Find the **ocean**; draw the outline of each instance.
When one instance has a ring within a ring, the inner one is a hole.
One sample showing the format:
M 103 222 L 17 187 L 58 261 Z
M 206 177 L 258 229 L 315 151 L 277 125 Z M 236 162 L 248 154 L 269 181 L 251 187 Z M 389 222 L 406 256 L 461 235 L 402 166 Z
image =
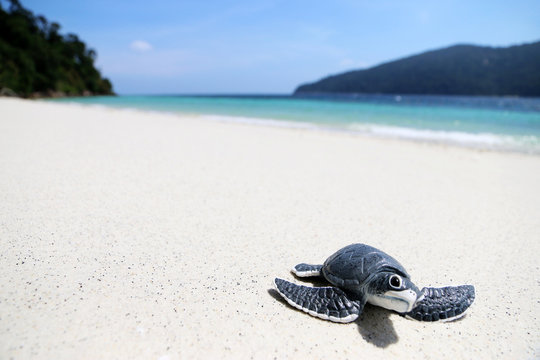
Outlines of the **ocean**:
M 171 113 L 203 115 L 212 120 L 238 122 L 328 131 L 341 131 L 377 137 L 406 139 L 414 141 L 442 143 L 483 149 L 540 154 L 540 98 L 488 97 L 394 95 L 352 95 L 311 95 L 307 96 L 271 95 L 222 95 L 192 96 L 178 95 L 94 97 L 53 99 L 53 101 L 167 112 Z

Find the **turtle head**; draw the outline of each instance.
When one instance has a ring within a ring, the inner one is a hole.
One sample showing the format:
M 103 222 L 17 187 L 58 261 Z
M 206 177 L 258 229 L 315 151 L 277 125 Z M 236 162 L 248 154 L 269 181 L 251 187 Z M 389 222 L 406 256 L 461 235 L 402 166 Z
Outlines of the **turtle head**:
M 398 312 L 403 313 L 411 311 L 417 301 L 421 298 L 422 294 L 406 274 L 390 270 L 377 273 L 369 282 L 368 289 L 368 297 L 367 301 L 372 304 L 378 306 Z

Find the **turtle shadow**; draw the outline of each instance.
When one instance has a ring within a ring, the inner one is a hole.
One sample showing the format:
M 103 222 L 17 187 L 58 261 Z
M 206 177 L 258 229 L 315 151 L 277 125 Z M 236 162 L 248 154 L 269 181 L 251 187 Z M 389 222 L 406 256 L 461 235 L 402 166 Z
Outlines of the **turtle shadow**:
M 399 338 L 390 319 L 391 312 L 388 310 L 368 304 L 366 304 L 360 316 L 355 322 L 358 328 L 360 334 L 364 340 L 380 348 L 385 348 L 398 342 Z
M 367 304 L 366 303 L 364 310 L 360 316 L 355 322 L 358 328 L 358 331 L 364 340 L 380 348 L 385 348 L 398 342 L 399 338 L 389 317 L 390 317 L 391 312 L 385 309 Z M 271 288 L 267 290 L 268 294 L 276 300 L 285 305 L 290 306 L 285 299 L 281 296 L 277 290 Z
M 287 301 L 280 295 L 278 291 L 272 288 L 268 289 L 267 290 L 268 294 L 281 303 L 284 304 L 288 305 Z

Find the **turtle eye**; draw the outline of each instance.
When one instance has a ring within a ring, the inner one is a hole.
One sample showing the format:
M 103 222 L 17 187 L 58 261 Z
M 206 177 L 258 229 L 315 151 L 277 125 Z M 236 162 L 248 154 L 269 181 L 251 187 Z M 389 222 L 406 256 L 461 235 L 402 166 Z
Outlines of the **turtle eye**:
M 389 283 L 391 287 L 396 288 L 400 288 L 402 284 L 402 282 L 401 278 L 397 275 L 392 275 L 389 280 Z

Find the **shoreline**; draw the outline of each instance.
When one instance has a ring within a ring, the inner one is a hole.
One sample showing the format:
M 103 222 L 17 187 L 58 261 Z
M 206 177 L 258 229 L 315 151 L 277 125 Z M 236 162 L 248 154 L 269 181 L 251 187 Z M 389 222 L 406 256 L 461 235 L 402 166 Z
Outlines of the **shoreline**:
M 103 104 L 70 102 L 61 104 L 69 104 L 101 108 L 105 108 L 129 111 L 137 111 L 160 114 L 164 114 L 182 117 L 195 117 L 217 122 L 234 123 L 311 131 L 333 132 L 351 135 L 384 140 L 386 139 L 436 145 L 471 149 L 481 151 L 491 151 L 505 153 L 517 153 L 535 156 L 540 155 L 540 143 L 535 148 L 525 143 L 525 136 L 504 135 L 491 133 L 471 133 L 455 131 L 420 129 L 415 128 L 371 123 L 333 124 L 270 118 L 189 112 L 169 110 L 159 110 Z
M 540 326 L 535 319 L 540 311 L 537 256 L 540 251 L 540 158 L 535 156 L 325 132 L 207 121 L 194 117 L 130 110 L 77 106 L 41 101 L 0 99 L 0 239 L 0 358 L 152 358 L 156 359 L 205 358 L 357 358 L 359 353 L 368 358 L 532 358 L 540 356 Z M 275 276 L 301 284 L 288 270 L 298 262 L 319 263 L 341 247 L 356 242 L 367 243 L 398 259 L 418 287 L 472 284 L 476 289 L 476 300 L 461 320 L 447 323 L 424 323 L 406 319 L 397 314 L 368 304 L 357 322 L 344 325 L 316 319 L 281 302 L 271 290 Z
M 334 133 L 341 133 L 346 135 L 383 140 L 393 140 L 438 146 L 447 146 L 472 150 L 502 153 L 517 153 L 525 155 L 540 156 L 540 148 L 532 150 L 519 148 L 518 144 L 512 144 L 512 137 L 496 135 L 491 133 L 483 133 L 475 134 L 460 132 L 439 131 L 415 129 L 405 127 L 385 126 L 366 123 L 360 126 L 353 126 L 349 129 L 316 124 L 293 121 L 242 117 L 238 116 L 193 114 L 174 113 L 169 114 L 180 116 L 197 116 L 201 118 L 219 122 L 246 124 L 250 125 L 311 131 L 318 131 Z M 507 142 L 507 145 L 495 145 L 490 147 L 484 143 L 478 142 L 483 140 L 490 142 Z

